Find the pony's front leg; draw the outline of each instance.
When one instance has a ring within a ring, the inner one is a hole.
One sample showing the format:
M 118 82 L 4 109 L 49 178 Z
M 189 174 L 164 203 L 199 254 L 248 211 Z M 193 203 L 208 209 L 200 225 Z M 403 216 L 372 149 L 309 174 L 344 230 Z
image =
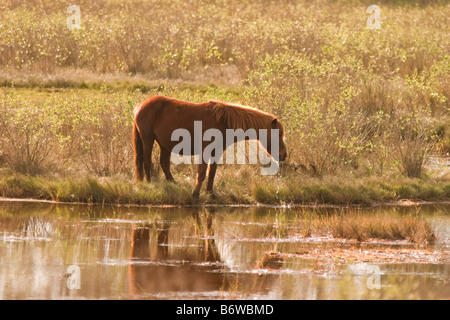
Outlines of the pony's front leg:
M 204 162 L 200 163 L 198 169 L 196 185 L 193 193 L 193 197 L 194 199 L 198 199 L 199 197 L 201 187 L 206 175 L 206 172 L 208 164 Z

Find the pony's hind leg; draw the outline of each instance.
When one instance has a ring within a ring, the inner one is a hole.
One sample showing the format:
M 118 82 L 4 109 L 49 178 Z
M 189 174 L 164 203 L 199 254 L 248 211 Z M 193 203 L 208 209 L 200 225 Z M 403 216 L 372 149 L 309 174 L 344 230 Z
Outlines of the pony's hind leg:
M 211 198 L 215 198 L 215 196 L 213 192 L 213 184 L 216 171 L 217 167 L 217 163 L 216 162 L 212 162 L 209 166 L 208 180 L 207 189 L 207 193 L 209 193 L 211 197 Z
M 144 150 L 143 149 L 144 157 L 144 169 L 146 178 L 149 183 L 151 180 L 151 176 L 152 156 L 152 152 L 154 141 L 154 139 L 149 139 L 151 140 L 145 142 L 143 146 Z
M 171 152 L 164 148 L 160 146 L 160 151 L 161 149 L 160 156 L 160 164 L 163 171 L 167 180 L 173 182 L 175 182 L 170 170 L 170 160 Z

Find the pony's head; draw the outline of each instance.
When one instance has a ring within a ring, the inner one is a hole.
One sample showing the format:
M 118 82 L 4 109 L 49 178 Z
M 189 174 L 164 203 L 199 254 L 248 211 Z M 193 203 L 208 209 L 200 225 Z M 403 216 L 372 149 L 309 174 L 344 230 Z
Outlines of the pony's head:
M 271 144 L 275 142 L 278 146 L 278 156 L 279 158 L 275 160 L 284 161 L 287 157 L 287 152 L 286 145 L 284 140 L 285 136 L 285 131 L 283 126 L 280 121 L 276 118 L 274 118 L 271 123 L 271 129 L 277 129 L 278 131 L 277 135 L 274 136 L 270 135 L 272 138 L 268 138 L 267 149 L 268 153 L 272 155 L 272 148 L 275 147 Z M 275 137 L 275 141 L 272 141 L 273 138 Z
M 267 138 L 267 142 L 263 141 L 263 146 L 272 157 L 276 158 L 277 161 L 284 161 L 287 156 L 286 146 L 284 140 L 285 131 L 283 126 L 279 120 L 272 114 L 258 110 L 254 108 L 235 104 L 221 102 L 214 100 L 209 100 L 212 107 L 212 110 L 217 120 L 225 124 L 226 128 L 235 130 L 240 129 L 245 131 L 249 129 L 254 129 L 258 131 L 259 129 L 268 130 Z M 272 135 L 272 129 L 277 129 L 278 131 L 277 135 Z M 272 155 L 273 147 L 278 147 L 278 155 L 275 151 Z

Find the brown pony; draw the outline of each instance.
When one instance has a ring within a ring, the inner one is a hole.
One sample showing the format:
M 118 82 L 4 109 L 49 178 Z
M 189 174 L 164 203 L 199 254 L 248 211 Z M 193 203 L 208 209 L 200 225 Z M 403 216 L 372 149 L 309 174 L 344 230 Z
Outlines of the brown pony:
M 218 129 L 225 138 L 227 129 L 241 129 L 245 131 L 249 129 L 255 129 L 258 134 L 257 139 L 259 140 L 259 129 L 267 129 L 267 143 L 263 147 L 271 154 L 271 138 L 270 129 L 279 129 L 278 143 L 279 149 L 279 160 L 284 161 L 287 155 L 286 147 L 284 143 L 284 128 L 275 116 L 249 107 L 212 100 L 204 103 L 192 103 L 162 96 L 153 96 L 146 100 L 134 109 L 133 137 L 136 180 L 143 181 L 145 171 L 146 178 L 150 182 L 151 158 L 154 141 L 158 143 L 160 150 L 160 164 L 167 180 L 175 181 L 170 171 L 170 161 L 171 151 L 178 142 L 172 140 L 172 133 L 177 129 L 185 129 L 194 136 L 194 121 L 201 121 L 203 134 L 208 129 Z M 198 198 L 202 183 L 206 176 L 208 161 L 204 161 L 200 156 L 196 185 L 193 194 L 193 198 Z M 212 195 L 214 178 L 217 166 L 217 162 L 209 162 L 207 192 Z M 208 143 L 202 142 L 202 151 Z M 227 146 L 224 141 L 222 153 Z M 194 150 L 193 144 L 191 150 Z

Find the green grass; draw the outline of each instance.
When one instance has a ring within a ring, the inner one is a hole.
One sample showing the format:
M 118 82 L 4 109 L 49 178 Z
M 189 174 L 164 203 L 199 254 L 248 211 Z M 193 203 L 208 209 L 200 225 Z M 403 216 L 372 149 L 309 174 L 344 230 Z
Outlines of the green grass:
M 448 201 L 450 197 L 448 190 L 450 184 L 447 180 L 400 178 L 391 179 L 385 178 L 367 177 L 355 178 L 343 176 L 339 178 L 331 176 L 321 179 L 317 179 L 306 177 L 297 177 L 286 177 L 279 186 L 257 186 L 254 193 L 256 201 L 267 204 L 298 203 L 339 204 L 363 204 L 380 203 L 396 201 L 407 199 L 415 201 Z
M 406 178 L 389 181 L 371 178 L 355 178 L 344 181 L 337 181 L 333 178 L 325 179 L 317 179 L 305 177 L 261 178 L 257 177 L 250 180 L 244 178 L 238 179 L 226 173 L 221 175 L 216 179 L 215 190 L 216 199 L 210 198 L 203 190 L 199 204 L 261 204 L 270 205 L 311 204 L 366 205 L 384 203 L 408 199 L 414 201 L 448 201 L 450 197 L 450 182 L 443 180 L 422 180 Z M 136 183 L 128 176 L 120 175 L 109 177 L 97 177 L 89 175 L 82 177 L 35 176 L 12 173 L 8 175 L 0 175 L 0 196 L 10 198 L 29 198 L 68 202 L 151 205 L 194 205 L 192 195 L 194 179 L 182 179 L 182 173 L 176 175 L 177 184 L 169 183 L 162 179 L 158 179 L 151 183 Z
M 165 205 L 192 204 L 191 190 L 185 185 L 176 185 L 171 183 L 165 182 L 150 184 L 143 183 L 137 184 L 116 177 L 108 178 L 85 177 L 83 178 L 66 178 L 62 179 L 50 178 L 36 177 L 24 175 L 18 175 L 7 178 L 0 179 L 0 194 L 2 197 L 15 198 L 28 198 L 44 200 L 49 200 L 61 202 L 75 202 L 97 204 L 152 204 Z

